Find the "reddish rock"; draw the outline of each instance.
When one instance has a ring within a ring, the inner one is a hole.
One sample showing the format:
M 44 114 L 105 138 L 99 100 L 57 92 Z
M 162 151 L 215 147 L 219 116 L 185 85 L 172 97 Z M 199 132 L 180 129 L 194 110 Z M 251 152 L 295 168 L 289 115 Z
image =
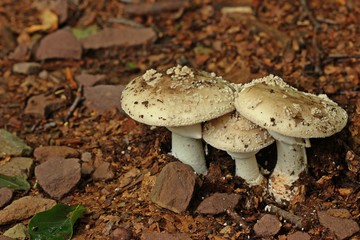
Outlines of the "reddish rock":
M 2 235 L 0 235 L 0 240 L 13 240 L 15 239 Z
M 110 235 L 112 239 L 113 240 L 128 240 L 132 239 L 132 232 L 129 230 L 122 227 L 119 227 L 114 230 L 113 231 Z
M 353 235 L 359 231 L 359 227 L 358 223 L 351 219 L 347 219 L 338 217 L 331 216 L 327 211 L 319 211 L 318 214 L 319 221 L 321 225 L 327 228 L 331 231 L 334 232 L 337 237 L 341 240 L 349 237 Z
M 311 240 L 311 236 L 307 233 L 298 231 L 294 233 L 287 236 L 287 240 Z
M 80 180 L 81 176 L 81 170 L 80 166 L 79 159 L 73 158 L 65 159 L 57 158 L 53 158 L 39 165 L 35 169 L 35 175 L 38 182 L 44 191 L 48 193 L 51 197 L 56 199 L 60 199 L 74 188 Z
M 121 105 L 121 96 L 124 86 L 122 85 L 99 85 L 92 87 L 84 87 L 84 96 L 85 98 L 84 105 L 91 110 L 93 110 L 101 114 L 107 111 L 111 110 L 116 107 L 120 112 L 123 112 Z
M 268 237 L 272 236 L 278 233 L 282 225 L 281 224 L 281 223 L 275 215 L 267 214 L 265 214 L 254 226 L 254 230 L 257 236 Z
M 35 53 L 35 57 L 37 60 L 56 59 L 77 59 L 75 60 L 81 59 L 82 49 L 81 45 L 70 31 L 62 29 L 52 33 L 51 33 L 46 36 L 41 40 L 39 45 Z
M 21 61 L 25 61 L 29 59 L 29 47 L 27 45 L 23 44 L 20 45 L 18 45 L 10 54 L 9 52 L 8 58 L 12 60 Z
M 106 76 L 101 74 L 96 75 L 86 74 L 81 74 L 74 77 L 77 82 L 85 87 L 90 87 L 96 85 L 100 83 L 104 83 L 105 81 Z
M 96 49 L 112 47 L 117 46 L 122 46 L 126 47 L 139 45 L 144 44 L 148 42 L 152 42 L 156 40 L 156 34 L 152 28 L 123 28 L 121 29 L 107 28 L 87 38 L 82 41 L 83 47 L 86 49 Z
M 174 234 L 166 233 L 162 233 L 153 232 L 149 233 L 143 233 L 141 237 L 141 240 L 191 240 L 191 238 L 188 234 L 184 233 L 172 233 Z
M 44 147 L 39 147 L 34 150 L 34 156 L 36 160 L 37 161 L 41 163 L 53 158 L 80 158 L 80 153 L 75 149 L 65 146 L 42 146 Z
M 220 193 L 216 193 L 211 196 L 203 200 L 198 207 L 197 206 L 196 212 L 206 214 L 218 214 L 224 212 L 228 209 L 233 209 L 238 203 L 240 199 L 240 195 L 236 194 Z
M 40 95 L 33 96 L 28 99 L 25 110 L 24 111 L 25 114 L 30 114 L 39 115 L 43 117 L 47 117 L 53 112 L 59 109 L 64 106 L 65 106 L 65 100 L 61 99 L 53 99 L 49 97 L 44 94 L 40 94 Z
M 92 175 L 92 178 L 95 180 L 106 180 L 111 179 L 114 177 L 114 173 L 109 162 L 102 162 L 95 170 Z
M 4 207 L 4 206 L 10 202 L 13 196 L 13 191 L 11 189 L 7 188 L 0 188 L 0 208 Z
M 183 212 L 186 210 L 192 197 L 194 189 L 195 183 L 196 175 L 193 170 L 189 165 L 184 164 L 180 162 L 173 162 L 168 164 L 164 167 L 160 173 L 157 178 L 154 186 L 150 194 L 150 199 L 155 203 L 161 207 L 171 210 L 178 213 Z

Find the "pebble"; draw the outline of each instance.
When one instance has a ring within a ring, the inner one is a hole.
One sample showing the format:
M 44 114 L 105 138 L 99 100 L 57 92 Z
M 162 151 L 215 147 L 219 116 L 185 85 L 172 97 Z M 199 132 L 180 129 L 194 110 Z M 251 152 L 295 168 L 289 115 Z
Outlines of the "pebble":
M 92 175 L 92 179 L 96 181 L 101 180 L 108 180 L 113 178 L 114 177 L 114 173 L 109 162 L 101 162 L 99 166 L 98 165 Z
M 18 223 L 4 232 L 4 236 L 10 237 L 10 238 L 18 240 L 23 240 L 27 239 L 27 228 L 24 224 L 20 223 Z
M 64 146 L 41 146 L 43 147 L 39 147 L 35 148 L 34 152 L 34 156 L 36 161 L 42 163 L 50 159 L 55 158 L 80 158 L 80 152 L 75 149 L 70 147 Z
M 178 213 L 184 212 L 187 208 L 192 197 L 194 190 L 196 175 L 193 170 L 189 165 L 184 164 L 180 162 L 171 162 L 164 167 L 160 173 L 157 178 L 154 186 L 152 190 L 149 195 L 152 202 L 162 207 Z
M 26 196 L 14 201 L 9 205 L 0 211 L 0 225 L 7 224 L 19 220 L 23 220 L 33 216 L 37 213 L 47 210 L 54 206 L 57 203 L 51 199 L 47 199 L 39 197 L 31 196 Z
M 191 237 L 188 235 L 190 234 L 182 233 L 175 233 L 169 234 L 171 233 L 167 233 L 161 232 L 163 233 L 154 232 L 150 232 L 152 233 L 143 233 L 141 236 L 141 240 L 179 240 L 191 240 Z
M 67 158 L 69 159 L 61 158 L 53 158 L 39 165 L 35 169 L 35 175 L 41 188 L 53 198 L 57 199 L 61 199 L 64 195 L 68 193 L 77 185 L 81 178 L 81 170 L 80 166 L 79 159 L 73 158 Z
M 76 79 L 77 83 L 83 85 L 84 87 L 88 87 L 100 84 L 105 82 L 106 76 L 102 74 L 95 75 L 89 74 L 83 73 L 85 74 L 82 74 L 75 76 L 75 81 Z
M 8 204 L 11 200 L 13 196 L 13 191 L 11 189 L 4 187 L 6 188 L 0 188 L 0 208 L 1 208 Z
M 3 163 L 5 164 L 0 165 L 0 173 L 9 176 L 19 176 L 28 179 L 29 176 L 31 172 L 33 165 L 33 160 L 32 158 L 18 157 L 14 157 L 9 160 L 10 161 Z
M 19 63 L 15 63 L 13 66 L 12 71 L 15 73 L 25 74 L 27 75 L 36 74 L 40 71 L 41 67 L 42 66 L 38 63 L 32 62 L 21 62 Z
M 39 95 L 33 96 L 28 99 L 24 112 L 26 114 L 28 114 L 39 115 L 43 117 L 47 117 L 53 112 L 64 106 L 66 104 L 64 99 L 59 99 L 51 98 L 51 96 L 46 96 L 45 94 L 41 94 Z
M 132 232 L 129 230 L 122 227 L 117 227 L 119 228 L 114 229 L 110 235 L 112 240 L 131 240 L 132 238 Z
M 265 214 L 254 226 L 254 230 L 257 236 L 265 237 L 269 237 L 274 235 L 278 233 L 282 225 L 281 223 L 275 215 L 267 214 Z
M 236 194 L 220 193 L 216 193 L 211 196 L 207 198 L 204 199 L 199 205 L 196 210 L 197 213 L 210 214 L 214 214 L 212 215 L 218 214 L 224 212 L 228 209 L 233 209 L 238 203 L 240 199 L 240 195 Z
M 23 156 L 29 156 L 32 152 L 32 148 L 26 144 L 23 140 L 9 132 L 4 129 L 0 129 L 0 156 L 4 155 Z
M 296 232 L 291 234 L 287 236 L 287 240 L 311 240 L 311 236 L 307 233 L 298 231 Z

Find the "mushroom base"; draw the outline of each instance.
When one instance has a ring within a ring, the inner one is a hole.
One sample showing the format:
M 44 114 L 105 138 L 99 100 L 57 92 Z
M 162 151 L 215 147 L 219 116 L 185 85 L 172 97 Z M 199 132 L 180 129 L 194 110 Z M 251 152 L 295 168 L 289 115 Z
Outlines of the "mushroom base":
M 194 170 L 197 173 L 205 175 L 207 174 L 207 170 L 206 163 L 203 146 L 201 139 L 196 139 L 182 136 L 173 132 L 172 133 L 172 150 L 171 154 L 182 162 L 191 166 Z
M 258 165 L 256 159 L 255 154 L 258 152 L 241 153 L 229 152 L 228 150 L 228 154 L 235 160 L 235 175 L 240 177 L 244 179 L 250 186 L 260 185 L 264 185 L 266 184 L 266 180 L 264 176 L 260 173 Z

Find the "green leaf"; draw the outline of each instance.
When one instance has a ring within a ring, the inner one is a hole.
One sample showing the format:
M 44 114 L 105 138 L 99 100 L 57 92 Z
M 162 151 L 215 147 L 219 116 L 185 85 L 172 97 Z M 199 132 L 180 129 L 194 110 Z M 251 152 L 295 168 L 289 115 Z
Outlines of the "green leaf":
M 99 31 L 97 26 L 95 25 L 91 25 L 91 26 L 84 28 L 71 28 L 71 30 L 76 39 L 79 40 L 86 38 L 98 32 Z
M 131 62 L 127 62 L 127 67 L 131 68 L 129 69 L 133 69 L 137 68 L 137 67 L 136 63 L 129 61 Z
M 28 227 L 29 234 L 31 240 L 45 240 L 49 239 L 54 240 L 64 240 L 71 239 L 73 232 L 73 226 L 76 221 L 86 210 L 84 206 L 80 205 L 69 206 L 64 204 L 59 203 L 47 211 L 41 212 L 35 215 L 30 221 Z
M 28 190 L 30 189 L 30 185 L 23 177 L 17 176 L 9 176 L 1 174 L 0 175 L 0 188 L 6 187 L 15 190 Z

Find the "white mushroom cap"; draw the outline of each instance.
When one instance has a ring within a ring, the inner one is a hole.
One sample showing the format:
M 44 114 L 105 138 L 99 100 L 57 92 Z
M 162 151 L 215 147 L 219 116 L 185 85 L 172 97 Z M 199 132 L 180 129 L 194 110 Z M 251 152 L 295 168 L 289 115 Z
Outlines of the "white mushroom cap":
M 340 131 L 347 124 L 347 112 L 331 100 L 324 94 L 316 95 L 299 91 L 295 88 L 288 85 L 279 77 L 272 75 L 262 78 L 256 79 L 249 83 L 244 85 L 242 89 L 235 98 L 235 106 L 238 112 L 246 118 L 264 128 L 277 132 L 286 136 L 302 138 L 326 137 L 334 134 Z
M 172 127 L 190 125 L 218 117 L 234 110 L 234 91 L 232 86 L 226 81 L 212 73 L 211 74 L 203 71 L 199 71 L 186 67 L 177 66 L 169 69 L 165 72 L 158 72 L 152 69 L 147 71 L 145 74 L 134 79 L 126 86 L 122 93 L 122 98 L 121 102 L 123 110 L 131 117 L 140 122 L 150 125 Z
M 275 141 L 266 130 L 261 128 L 240 115 L 237 111 L 227 114 L 218 118 L 211 120 L 205 123 L 203 129 L 203 139 L 209 144 L 214 147 L 225 151 L 232 152 L 254 152 L 259 150 L 269 145 Z

